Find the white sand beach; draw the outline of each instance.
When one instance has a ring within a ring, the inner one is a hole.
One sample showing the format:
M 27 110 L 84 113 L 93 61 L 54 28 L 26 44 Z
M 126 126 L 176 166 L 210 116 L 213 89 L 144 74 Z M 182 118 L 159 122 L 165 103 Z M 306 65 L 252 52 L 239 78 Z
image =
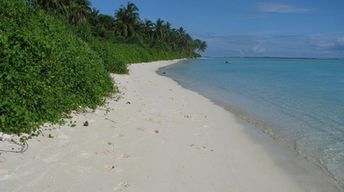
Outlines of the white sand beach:
M 29 148 L 24 154 L 0 153 L 0 192 L 6 192 L 107 192 L 111 191 L 126 192 L 262 192 L 339 191 L 332 180 L 321 170 L 289 151 L 258 131 L 247 127 L 232 114 L 199 94 L 183 88 L 176 82 L 155 72 L 158 68 L 175 63 L 177 60 L 130 65 L 130 75 L 113 75 L 121 93 L 108 101 L 108 105 L 97 110 L 73 115 L 76 127 L 65 126 L 45 127 L 44 135 L 29 140 Z M 88 126 L 82 125 L 88 120 Z M 49 138 L 49 134 L 54 138 Z

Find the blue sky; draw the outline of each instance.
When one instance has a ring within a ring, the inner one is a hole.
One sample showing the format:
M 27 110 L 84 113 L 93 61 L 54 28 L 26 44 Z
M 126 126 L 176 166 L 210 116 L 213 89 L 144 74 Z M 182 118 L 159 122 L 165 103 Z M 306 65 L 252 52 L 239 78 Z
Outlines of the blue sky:
M 268 1 L 262 0 L 132 0 L 140 9 L 141 18 L 147 18 L 153 20 L 160 18 L 169 21 L 176 27 L 182 26 L 194 37 L 207 41 L 208 45 L 208 49 L 205 55 L 214 56 L 266 56 L 289 57 L 339 57 L 344 58 L 344 0 L 272 0 Z M 93 7 L 100 10 L 103 14 L 114 15 L 115 10 L 121 5 L 128 2 L 124 0 L 91 0 Z

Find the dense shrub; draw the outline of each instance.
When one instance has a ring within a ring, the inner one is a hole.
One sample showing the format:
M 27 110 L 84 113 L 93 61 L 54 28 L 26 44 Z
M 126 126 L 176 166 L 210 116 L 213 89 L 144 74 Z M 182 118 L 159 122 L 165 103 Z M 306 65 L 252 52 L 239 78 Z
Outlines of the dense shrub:
M 179 52 L 175 52 L 171 51 L 153 48 L 144 47 L 136 44 L 112 44 L 111 48 L 113 53 L 113 58 L 126 64 L 134 63 L 147 62 L 160 60 L 164 60 L 181 58 L 190 57 L 190 56 Z
M 109 75 L 104 68 L 102 59 L 83 41 L 75 35 L 71 27 L 60 19 L 50 16 L 39 10 L 34 10 L 25 4 L 24 0 L 0 0 L 0 131 L 7 133 L 14 133 L 18 134 L 24 132 L 28 133 L 35 130 L 39 125 L 45 122 L 50 121 L 54 122 L 58 120 L 65 114 L 80 107 L 89 107 L 94 108 L 103 101 L 103 97 L 108 95 L 113 89 L 113 84 Z
M 25 0 L 0 0 L 0 132 L 20 134 L 33 132 L 42 124 L 46 122 L 57 122 L 71 111 L 84 107 L 94 108 L 103 102 L 103 98 L 114 91 L 113 83 L 108 72 L 117 73 L 128 73 L 127 64 L 180 58 L 193 56 L 189 50 L 185 53 L 171 50 L 167 47 L 159 47 L 151 48 L 147 45 L 126 42 L 118 43 L 119 39 L 104 39 L 92 36 L 92 29 L 89 24 L 83 23 L 72 26 L 61 16 L 51 15 L 33 6 L 27 5 Z
M 128 73 L 127 65 L 118 56 L 116 52 L 117 51 L 116 46 L 115 44 L 108 41 L 96 39 L 93 39 L 93 40 L 89 42 L 90 46 L 92 47 L 94 51 L 96 51 L 103 60 L 104 62 L 105 68 L 106 68 L 108 72 L 115 73 L 124 74 Z
M 122 74 L 124 73 L 128 73 L 127 64 L 146 62 L 161 60 L 175 59 L 179 58 L 192 57 L 192 54 L 191 56 L 185 53 L 170 51 L 166 49 L 149 48 L 149 47 L 136 44 L 125 44 L 113 43 L 109 41 L 98 39 L 94 39 L 89 43 L 92 48 L 98 53 L 103 60 L 106 68 L 109 72 L 114 73 L 118 73 Z

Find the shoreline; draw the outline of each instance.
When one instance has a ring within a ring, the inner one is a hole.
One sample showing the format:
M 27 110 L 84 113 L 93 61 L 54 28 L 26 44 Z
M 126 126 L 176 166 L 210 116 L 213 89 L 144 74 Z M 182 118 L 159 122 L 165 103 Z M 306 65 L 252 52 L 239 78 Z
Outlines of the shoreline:
M 289 191 L 338 191 L 329 177 L 313 169 L 289 157 L 279 147 L 268 149 L 273 143 L 257 132 L 252 133 L 232 114 L 198 93 L 185 89 L 171 79 L 156 73 L 158 68 L 176 63 L 176 60 L 130 65 L 130 75 L 112 75 L 121 93 L 114 98 L 108 100 L 108 105 L 91 112 L 75 114 L 72 121 L 77 123 L 75 127 L 64 126 L 54 127 L 43 135 L 29 141 L 30 148 L 23 154 L 2 154 L 6 161 L 0 161 L 0 182 L 5 191 L 139 191 Z M 82 126 L 85 121 L 89 122 L 89 126 Z M 47 138 L 50 133 L 54 138 Z
M 274 144 L 282 145 L 277 147 L 281 150 L 286 151 L 283 153 L 290 153 L 289 155 L 293 158 L 300 162 L 304 161 L 306 164 L 308 163 L 316 169 L 319 169 L 325 174 L 332 179 L 340 190 L 344 190 L 343 183 L 339 182 L 333 174 L 329 171 L 325 165 L 323 165 L 319 159 L 313 158 L 308 156 L 298 149 L 297 144 L 293 141 L 282 137 L 272 132 L 276 129 L 277 125 L 274 125 L 261 120 L 236 106 L 213 99 L 208 97 L 207 95 L 197 91 L 195 91 L 183 85 L 183 83 L 169 75 L 163 74 L 168 67 L 169 69 L 173 65 L 178 65 L 181 61 L 167 66 L 160 67 L 156 72 L 159 75 L 168 77 L 174 81 L 180 86 L 185 89 L 192 91 L 198 94 L 203 97 L 207 98 L 210 102 L 224 109 L 235 116 L 240 123 L 247 127 L 247 131 L 249 135 L 258 135 L 262 134 L 258 140 L 258 142 L 262 143 L 268 150 L 276 151 L 275 147 L 270 147 Z M 271 139 L 274 141 L 269 145 L 265 144 Z M 270 155 L 274 158 L 274 153 Z
M 276 126 L 263 121 L 255 117 L 250 115 L 246 112 L 237 107 L 214 100 L 201 93 L 197 91 L 192 90 L 185 86 L 179 81 L 170 76 L 165 73 L 166 68 L 170 68 L 174 65 L 182 64 L 183 60 L 166 66 L 160 67 L 155 71 L 158 75 L 167 77 L 174 81 L 180 86 L 185 89 L 192 91 L 209 100 L 211 103 L 224 109 L 229 113 L 233 114 L 241 124 L 247 128 L 247 134 L 249 135 L 256 141 L 263 145 L 272 154 L 270 154 L 275 160 L 279 161 L 274 153 L 280 153 L 281 156 L 287 154 L 288 161 L 292 160 L 308 168 L 321 170 L 324 174 L 334 181 L 337 188 L 342 191 L 343 190 L 340 184 L 332 174 L 329 170 L 316 159 L 309 159 L 306 155 L 302 155 L 295 145 L 295 143 L 290 140 L 278 136 L 272 133 L 272 129 Z M 272 146 L 277 143 L 280 146 Z M 287 173 L 291 175 L 293 173 Z

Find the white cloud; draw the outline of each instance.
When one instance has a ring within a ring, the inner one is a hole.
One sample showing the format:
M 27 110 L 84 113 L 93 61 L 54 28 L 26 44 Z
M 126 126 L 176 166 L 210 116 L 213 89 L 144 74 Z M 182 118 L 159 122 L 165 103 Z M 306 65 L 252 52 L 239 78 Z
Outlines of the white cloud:
M 315 42 L 316 47 L 320 49 L 326 50 L 337 51 L 344 51 L 344 37 L 339 37 L 335 39 L 333 39 L 319 40 Z
M 195 36 L 208 42 L 208 48 L 206 54 L 212 56 L 264 56 L 287 57 L 303 57 L 326 58 L 344 58 L 344 38 L 343 34 L 330 35 L 326 34 L 314 36 L 307 35 L 293 34 L 220 34 L 213 33 L 211 34 L 199 34 Z
M 253 52 L 256 53 L 263 53 L 267 50 L 265 48 L 260 45 L 255 45 L 253 48 Z
M 344 37 L 339 37 L 337 40 L 338 42 L 344 44 Z
M 318 42 L 317 44 L 318 48 L 324 49 L 328 49 L 334 47 L 335 45 L 335 43 L 333 42 Z
M 286 4 L 270 3 L 262 3 L 258 5 L 259 10 L 263 12 L 276 13 L 309 13 L 314 11 L 314 9 L 308 8 L 302 8 Z

